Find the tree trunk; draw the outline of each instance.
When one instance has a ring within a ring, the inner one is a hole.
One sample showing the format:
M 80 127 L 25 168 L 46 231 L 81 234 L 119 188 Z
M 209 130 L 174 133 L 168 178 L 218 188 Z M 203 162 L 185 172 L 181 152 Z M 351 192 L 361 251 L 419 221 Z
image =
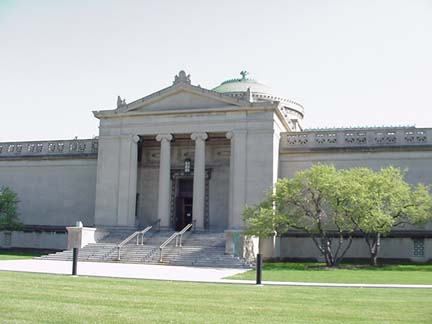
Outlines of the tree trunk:
M 378 265 L 378 258 L 380 247 L 380 233 L 374 233 L 372 239 L 371 239 L 369 235 L 366 235 L 365 238 L 367 244 L 369 248 L 370 258 L 370 264 L 375 267 L 379 266 Z
M 322 240 L 322 244 L 324 251 L 324 256 L 326 263 L 327 266 L 329 267 L 333 267 L 335 266 L 335 262 L 334 257 L 332 252 L 331 241 L 328 237 L 323 237 Z
M 348 243 L 344 250 L 343 251 L 339 257 L 338 254 L 339 250 L 335 255 L 335 260 L 336 258 L 335 265 L 335 266 L 339 266 L 339 265 L 343 259 L 345 255 L 350 248 L 353 240 L 351 234 L 348 239 Z M 341 240 L 340 242 L 341 246 L 343 242 L 343 238 L 341 235 Z

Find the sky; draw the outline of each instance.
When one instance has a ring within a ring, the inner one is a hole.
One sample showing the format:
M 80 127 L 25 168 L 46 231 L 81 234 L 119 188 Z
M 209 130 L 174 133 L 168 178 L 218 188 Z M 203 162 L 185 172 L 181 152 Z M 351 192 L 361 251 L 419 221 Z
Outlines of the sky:
M 241 70 L 249 71 L 250 77 L 275 89 L 276 93 L 301 103 L 305 108 L 304 127 L 330 127 L 414 125 L 418 127 L 432 127 L 432 0 L 279 0 L 229 0 L 207 1 L 184 0 L 180 1 L 85 0 L 0 0 L 0 141 L 88 138 L 98 135 L 98 121 L 92 114 L 92 110 L 115 109 L 118 94 L 130 102 L 171 85 L 175 75 L 183 68 L 191 77 L 192 83 L 210 89 L 227 79 L 238 77 Z

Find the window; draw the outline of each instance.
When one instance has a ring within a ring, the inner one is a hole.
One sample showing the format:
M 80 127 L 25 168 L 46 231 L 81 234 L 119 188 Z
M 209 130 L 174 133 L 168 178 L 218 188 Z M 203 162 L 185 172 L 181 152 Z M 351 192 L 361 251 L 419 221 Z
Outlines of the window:
M 424 255 L 425 250 L 424 245 L 424 239 L 413 239 L 413 256 L 418 257 L 424 257 L 425 253 Z
M 11 246 L 11 239 L 12 233 L 8 232 L 7 232 L 5 233 L 4 234 L 4 246 Z

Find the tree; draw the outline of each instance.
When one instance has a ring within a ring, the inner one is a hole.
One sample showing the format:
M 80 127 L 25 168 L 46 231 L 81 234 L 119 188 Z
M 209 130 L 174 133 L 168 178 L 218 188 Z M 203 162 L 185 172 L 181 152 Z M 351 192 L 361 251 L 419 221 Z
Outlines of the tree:
M 323 257 L 328 267 L 338 266 L 352 244 L 352 234 L 356 228 L 348 216 L 350 208 L 344 208 L 345 200 L 343 195 L 353 189 L 344 183 L 341 173 L 332 166 L 318 165 L 297 173 L 293 179 L 280 179 L 264 201 L 258 205 L 245 210 L 245 219 L 248 227 L 247 234 L 265 237 L 274 234 L 284 234 L 290 229 L 300 230 L 308 234 Z
M 17 205 L 19 201 L 16 193 L 8 187 L 2 187 L 0 190 L 0 230 L 20 230 L 23 226 L 21 222 L 18 217 L 17 209 Z
M 248 234 L 264 237 L 286 233 L 290 229 L 295 229 L 307 233 L 312 239 L 315 245 L 323 256 L 328 266 L 337 266 L 342 260 L 351 245 L 353 232 L 358 230 L 362 233 L 369 250 L 372 265 L 377 265 L 381 241 L 381 237 L 388 234 L 394 228 L 405 224 L 420 225 L 432 220 L 432 197 L 427 186 L 420 184 L 412 186 L 404 181 L 404 172 L 397 168 L 388 167 L 376 172 L 368 168 L 356 168 L 344 170 L 336 170 L 333 166 L 317 165 L 306 170 L 299 172 L 291 179 L 280 179 L 259 205 L 245 209 L 245 217 Z
M 387 234 L 393 229 L 398 226 L 406 224 L 415 225 L 420 225 L 432 220 L 432 197 L 427 186 L 420 184 L 413 186 L 409 185 L 404 179 L 404 172 L 397 168 L 392 167 L 388 167 L 376 172 L 366 168 L 359 168 L 343 171 L 346 177 L 359 184 L 357 194 L 349 196 L 349 204 L 351 207 L 351 220 L 363 234 L 369 250 L 372 265 L 377 266 L 381 242 L 381 237 Z

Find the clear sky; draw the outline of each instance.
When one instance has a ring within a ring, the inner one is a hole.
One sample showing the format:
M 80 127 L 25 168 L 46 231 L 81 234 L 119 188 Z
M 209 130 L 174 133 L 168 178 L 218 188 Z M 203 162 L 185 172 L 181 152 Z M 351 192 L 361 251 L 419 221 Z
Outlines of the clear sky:
M 178 1 L 40 0 L 16 1 L 0 0 L 0 141 L 16 140 L 86 138 L 98 134 L 98 120 L 93 117 L 92 110 L 114 109 L 118 94 L 131 101 L 170 85 L 175 75 L 182 69 L 191 74 L 192 83 L 210 89 L 227 79 L 239 76 L 240 70 L 247 69 L 251 77 L 274 88 L 276 92 L 305 105 L 305 127 L 397 125 L 415 125 L 419 127 L 432 127 L 432 0 L 327 0 L 260 0 Z

